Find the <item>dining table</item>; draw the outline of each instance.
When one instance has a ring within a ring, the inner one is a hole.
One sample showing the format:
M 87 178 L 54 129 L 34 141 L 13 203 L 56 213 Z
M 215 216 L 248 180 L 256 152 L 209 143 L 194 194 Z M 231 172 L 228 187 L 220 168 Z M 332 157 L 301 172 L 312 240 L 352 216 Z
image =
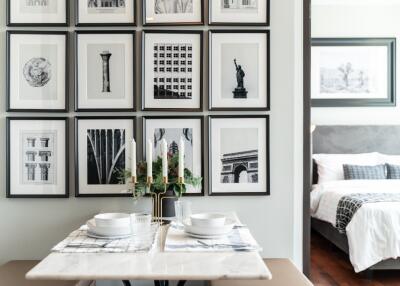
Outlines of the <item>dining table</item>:
M 271 273 L 263 261 L 259 251 L 198 251 L 194 252 L 178 251 L 165 251 L 165 242 L 169 225 L 161 225 L 158 232 L 158 237 L 152 250 L 147 252 L 127 253 L 66 253 L 52 252 L 26 274 L 26 279 L 31 280 L 78 280 L 83 281 L 116 280 L 122 281 L 125 286 L 131 285 L 130 280 L 153 280 L 155 286 L 168 286 L 169 281 L 178 281 L 177 285 L 182 286 L 188 281 L 240 280 L 267 280 L 272 279 Z

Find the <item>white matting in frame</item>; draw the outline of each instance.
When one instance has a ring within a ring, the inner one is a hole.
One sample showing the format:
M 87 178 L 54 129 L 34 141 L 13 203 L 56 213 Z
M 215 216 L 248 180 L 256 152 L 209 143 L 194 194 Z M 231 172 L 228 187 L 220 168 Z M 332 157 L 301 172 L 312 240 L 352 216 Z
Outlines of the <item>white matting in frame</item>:
M 110 24 L 123 25 L 134 24 L 136 21 L 135 17 L 136 9 L 136 0 L 117 0 L 109 1 L 83 0 L 76 0 L 77 10 L 77 25 L 94 24 L 92 25 Z M 112 2 L 112 5 L 100 5 L 96 2 Z
M 142 104 L 144 110 L 149 109 L 173 109 L 177 110 L 182 109 L 201 109 L 202 91 L 202 32 L 192 32 L 188 31 L 176 32 L 151 32 L 147 31 L 143 33 L 143 63 L 144 72 L 143 79 L 143 97 Z M 156 87 L 161 90 L 168 89 L 168 85 L 172 89 L 171 93 L 180 95 L 165 98 L 156 91 Z M 167 61 L 170 57 L 172 62 L 170 66 Z M 160 48 L 165 48 L 165 53 L 160 50 Z M 174 64 L 174 60 L 178 61 L 177 65 Z M 173 51 L 173 49 L 179 49 L 179 51 Z M 180 50 L 185 47 L 185 51 Z M 177 72 L 173 72 L 176 67 Z M 171 83 L 167 83 L 170 78 Z M 172 50 L 168 50 L 169 46 Z M 178 79 L 178 82 L 173 82 Z M 185 82 L 180 81 L 185 80 Z
M 77 159 L 77 175 L 76 180 L 78 180 L 76 196 L 124 196 L 129 195 L 129 184 L 125 178 L 125 183 L 121 182 L 119 171 L 123 171 L 130 168 L 131 152 L 131 142 L 134 137 L 135 121 L 134 117 L 126 118 L 103 118 L 77 117 L 75 135 L 77 139 L 76 153 Z M 104 139 L 108 137 L 108 141 Z
M 203 141 L 202 122 L 203 118 L 185 117 L 178 118 L 176 117 L 172 118 L 164 117 L 146 117 L 144 120 L 144 134 L 146 141 L 150 140 L 154 143 L 153 150 L 155 153 L 154 160 L 161 156 L 160 141 L 165 138 L 169 147 L 174 143 L 178 144 L 181 137 L 184 139 L 185 145 L 185 168 L 191 171 L 195 177 L 203 177 L 202 171 L 203 169 L 202 147 Z M 202 194 L 202 187 L 197 187 L 187 186 L 187 194 Z M 161 128 L 165 132 L 158 132 Z M 183 132 L 185 128 L 189 132 Z
M 269 116 L 209 116 L 210 147 L 209 162 L 210 166 L 209 171 L 209 191 L 210 195 L 269 195 Z
M 8 192 L 9 196 L 24 196 L 39 197 L 43 196 L 66 197 L 68 192 L 67 185 L 68 180 L 66 166 L 68 166 L 66 156 L 67 152 L 66 139 L 67 122 L 65 118 L 56 119 L 52 118 L 44 120 L 31 118 L 19 119 L 9 118 L 9 170 L 9 188 Z
M 77 109 L 133 109 L 134 107 L 134 51 L 134 34 L 129 32 L 123 33 L 81 33 L 77 32 L 77 83 L 78 88 L 77 99 Z M 105 68 L 105 63 L 108 68 Z M 107 58 L 102 58 L 108 56 Z
M 8 0 L 9 10 L 9 19 L 10 25 L 20 25 L 28 23 L 38 25 L 42 24 L 48 26 L 52 24 L 57 25 L 66 25 L 67 21 L 67 4 L 68 0 L 35 1 L 21 0 Z
M 66 110 L 66 46 L 67 38 L 66 33 L 60 32 L 45 32 L 41 33 L 17 32 L 8 32 L 9 50 L 9 88 L 8 93 L 10 110 Z
M 193 23 L 193 24 L 202 22 L 203 7 L 202 2 L 204 0 L 178 0 L 180 1 L 172 0 L 147 0 L 143 2 L 144 16 L 145 16 L 144 23 L 147 24 L 178 24 L 182 23 L 189 24 Z
M 209 0 L 210 22 L 212 24 L 222 23 L 229 24 L 243 24 L 264 25 L 268 25 L 269 19 L 268 20 L 269 12 L 269 0 L 249 0 L 245 1 L 239 0 Z
M 210 109 L 226 108 L 251 109 L 263 109 L 267 110 L 269 107 L 269 56 L 269 31 L 254 32 L 246 32 L 242 31 L 238 32 L 210 31 L 210 70 L 209 74 L 210 78 Z M 234 92 L 238 86 L 237 77 L 237 67 L 240 67 L 244 72 L 243 84 L 246 91 L 246 98 L 236 98 Z M 235 67 L 235 59 L 237 65 Z

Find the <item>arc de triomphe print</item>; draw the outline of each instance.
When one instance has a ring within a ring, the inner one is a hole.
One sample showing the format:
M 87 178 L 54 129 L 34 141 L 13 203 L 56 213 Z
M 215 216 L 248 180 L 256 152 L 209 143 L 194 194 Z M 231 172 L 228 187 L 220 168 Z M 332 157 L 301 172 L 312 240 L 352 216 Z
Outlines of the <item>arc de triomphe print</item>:
M 222 164 L 221 183 L 258 183 L 258 150 L 250 150 L 248 151 L 231 153 L 223 155 L 221 160 Z

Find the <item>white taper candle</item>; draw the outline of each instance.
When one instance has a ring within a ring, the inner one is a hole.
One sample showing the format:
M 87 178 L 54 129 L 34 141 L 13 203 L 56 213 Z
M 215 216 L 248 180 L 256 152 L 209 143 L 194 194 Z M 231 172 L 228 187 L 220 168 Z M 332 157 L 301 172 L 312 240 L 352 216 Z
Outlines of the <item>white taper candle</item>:
M 131 160 L 131 175 L 132 177 L 136 177 L 137 176 L 136 163 L 136 144 L 135 139 L 132 139 L 131 148 L 131 155 L 132 159 Z
M 147 143 L 146 151 L 147 169 L 147 177 L 152 177 L 152 168 L 153 158 L 152 154 L 153 152 L 152 147 L 153 149 L 151 140 L 148 140 Z
M 185 150 L 184 143 L 184 139 L 181 137 L 179 145 L 179 170 L 178 175 L 183 178 L 184 176 L 184 156 Z
M 162 171 L 163 177 L 168 177 L 168 158 L 167 156 L 168 152 L 167 141 L 164 139 L 163 138 L 161 145 L 162 164 Z

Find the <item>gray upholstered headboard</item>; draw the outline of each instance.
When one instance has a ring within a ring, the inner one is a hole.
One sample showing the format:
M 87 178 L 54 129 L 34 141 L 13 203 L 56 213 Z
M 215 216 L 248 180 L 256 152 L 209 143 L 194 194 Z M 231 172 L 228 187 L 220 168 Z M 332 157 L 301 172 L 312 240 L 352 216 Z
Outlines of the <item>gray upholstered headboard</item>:
M 313 154 L 319 154 L 323 153 L 328 154 L 352 154 L 372 152 L 378 152 L 391 155 L 400 155 L 400 125 L 361 125 L 353 126 L 334 125 L 332 126 L 317 126 L 312 136 L 312 148 Z M 312 179 L 313 183 L 317 183 L 318 179 L 317 169 L 315 164 L 313 164 L 313 174 Z
M 370 152 L 378 152 L 393 155 L 400 155 L 400 125 L 374 125 L 341 126 L 336 125 L 332 126 L 317 126 L 312 137 L 313 154 L 325 153 L 328 154 L 352 154 Z

